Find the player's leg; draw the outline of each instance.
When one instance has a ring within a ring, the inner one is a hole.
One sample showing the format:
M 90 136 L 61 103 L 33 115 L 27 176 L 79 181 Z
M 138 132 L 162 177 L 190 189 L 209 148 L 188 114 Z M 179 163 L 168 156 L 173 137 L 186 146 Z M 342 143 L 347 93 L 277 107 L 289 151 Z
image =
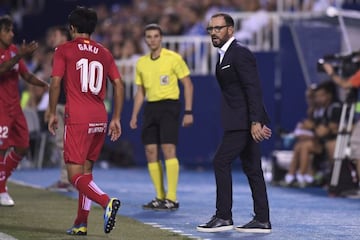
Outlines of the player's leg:
M 78 191 L 86 196 L 91 200 L 105 208 L 110 198 L 94 183 L 92 173 L 94 162 L 100 153 L 103 142 L 105 138 L 105 134 L 88 134 L 88 124 L 78 124 L 76 125 L 66 125 L 66 137 L 64 140 L 64 158 L 66 163 L 69 180 Z
M 80 193 L 79 192 L 78 203 L 78 209 L 77 216 L 74 222 L 74 225 L 65 232 L 69 235 L 87 235 L 87 228 L 88 216 L 90 211 L 91 205 L 91 200 L 87 198 L 84 194 Z
M 14 206 L 14 202 L 12 198 L 8 195 L 6 185 L 7 181 L 6 172 L 6 165 L 5 158 L 7 150 L 10 144 L 9 133 L 11 129 L 10 126 L 11 120 L 5 112 L 2 109 L 0 105 L 0 139 L 1 143 L 0 156 L 0 206 Z
M 93 180 L 92 170 L 91 170 L 94 163 L 93 161 L 86 160 L 83 165 L 68 163 L 67 164 L 69 179 L 78 191 L 86 196 L 91 200 L 97 203 L 105 209 L 110 199 L 109 196 L 98 187 Z
M 91 195 L 84 193 L 86 196 L 104 207 L 104 233 L 110 233 L 115 225 L 116 218 L 117 212 L 120 207 L 120 200 L 116 198 L 111 198 L 99 188 L 93 180 L 89 184 L 91 190 L 100 195 L 101 196 L 97 196 L 97 199 L 92 199 Z M 104 123 L 104 131 L 95 134 L 86 159 L 96 159 L 93 161 L 88 160 L 85 162 L 84 175 L 91 175 L 92 179 L 93 164 L 98 158 L 102 149 L 105 140 L 107 123 Z M 102 200 L 105 195 L 108 200 L 105 207 L 101 203 L 96 200 Z
M 0 124 L 2 126 L 1 128 L 2 146 L 3 148 L 0 155 L 0 205 L 7 206 L 13 206 L 14 202 L 7 192 L 6 185 L 8 179 L 12 173 L 17 167 L 22 159 L 27 153 L 29 148 L 29 134 L 26 121 L 24 116 L 22 112 L 16 114 L 12 119 L 8 118 L 5 120 L 6 124 Z M 13 146 L 13 149 L 8 147 Z
M 89 199 L 97 203 L 105 209 L 104 219 L 105 217 L 104 230 L 106 234 L 111 231 L 115 223 L 116 212 L 120 206 L 120 201 L 114 198 L 110 198 L 107 194 L 100 189 L 93 180 L 92 172 L 94 163 L 98 157 L 102 148 L 106 134 L 106 123 L 104 123 L 103 132 L 99 132 L 92 134 L 88 134 L 89 126 L 86 124 L 70 125 L 66 125 L 65 129 L 66 133 L 66 137 L 64 143 L 64 158 L 67 165 L 68 175 L 70 181 L 79 192 L 81 194 L 85 196 Z M 80 203 L 79 206 L 83 206 Z M 81 210 L 77 211 L 81 213 Z
M 7 190 L 6 184 L 7 180 L 6 173 L 6 168 L 5 159 L 6 149 L 2 149 L 4 150 L 0 150 L 0 206 L 14 206 L 15 203 L 8 193 Z
M 4 160 L 6 164 L 5 168 L 6 172 L 6 180 L 11 176 L 12 172 L 16 169 L 20 162 L 27 153 L 28 152 L 28 148 L 26 147 L 14 147 L 9 151 Z

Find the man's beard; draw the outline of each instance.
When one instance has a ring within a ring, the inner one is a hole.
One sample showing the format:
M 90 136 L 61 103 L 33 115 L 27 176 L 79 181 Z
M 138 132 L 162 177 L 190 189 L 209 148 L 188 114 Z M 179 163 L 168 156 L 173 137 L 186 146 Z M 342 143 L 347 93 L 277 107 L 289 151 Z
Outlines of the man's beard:
M 221 48 L 224 44 L 225 43 L 218 38 L 215 39 L 212 39 L 212 43 L 214 47 Z

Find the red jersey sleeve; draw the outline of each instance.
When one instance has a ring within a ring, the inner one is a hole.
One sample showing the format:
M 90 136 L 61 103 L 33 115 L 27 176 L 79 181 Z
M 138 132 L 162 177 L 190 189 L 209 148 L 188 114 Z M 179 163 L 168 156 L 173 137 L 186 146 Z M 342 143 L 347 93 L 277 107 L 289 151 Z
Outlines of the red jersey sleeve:
M 52 75 L 53 77 L 56 76 L 63 78 L 65 70 L 65 58 L 63 52 L 61 48 L 57 48 L 55 51 L 53 58 L 53 64 Z

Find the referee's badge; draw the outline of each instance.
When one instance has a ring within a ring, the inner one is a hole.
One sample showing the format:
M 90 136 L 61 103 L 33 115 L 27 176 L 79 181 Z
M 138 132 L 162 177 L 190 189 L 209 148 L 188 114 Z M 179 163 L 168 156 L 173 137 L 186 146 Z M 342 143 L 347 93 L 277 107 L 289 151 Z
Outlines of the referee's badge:
M 160 78 L 160 85 L 168 85 L 169 83 L 169 76 L 167 75 L 161 75 Z

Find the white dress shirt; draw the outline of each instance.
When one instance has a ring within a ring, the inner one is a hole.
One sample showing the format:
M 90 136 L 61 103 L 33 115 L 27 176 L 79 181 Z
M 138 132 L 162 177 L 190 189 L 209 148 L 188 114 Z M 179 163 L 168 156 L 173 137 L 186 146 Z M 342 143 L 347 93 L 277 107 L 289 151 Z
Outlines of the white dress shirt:
M 220 58 L 219 65 L 222 61 L 225 53 L 229 47 L 231 43 L 231 42 L 236 38 L 232 37 L 220 48 L 218 48 L 218 52 L 220 56 Z

